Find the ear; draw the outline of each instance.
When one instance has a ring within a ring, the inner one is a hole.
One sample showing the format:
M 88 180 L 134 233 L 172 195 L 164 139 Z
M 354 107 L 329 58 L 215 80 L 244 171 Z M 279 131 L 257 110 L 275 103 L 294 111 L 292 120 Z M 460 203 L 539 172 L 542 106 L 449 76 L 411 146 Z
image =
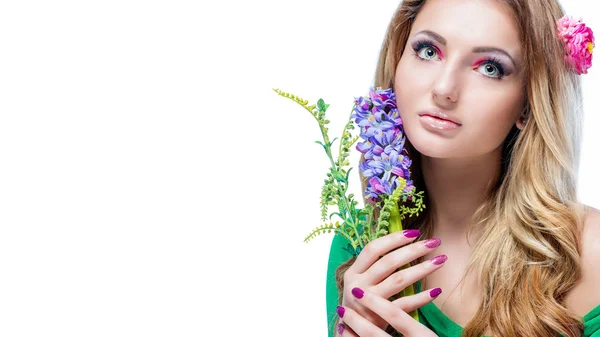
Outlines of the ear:
M 518 129 L 521 130 L 524 128 L 525 124 L 525 118 L 521 117 L 517 120 L 516 124 L 515 124 Z
M 522 111 L 515 124 L 518 129 L 521 130 L 523 129 L 525 125 L 530 114 L 529 110 L 526 106 Z

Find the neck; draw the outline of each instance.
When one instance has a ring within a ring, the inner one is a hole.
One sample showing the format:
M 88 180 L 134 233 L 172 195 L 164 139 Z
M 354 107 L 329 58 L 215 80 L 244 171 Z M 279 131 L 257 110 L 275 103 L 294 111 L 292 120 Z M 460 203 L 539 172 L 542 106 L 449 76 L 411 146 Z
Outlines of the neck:
M 473 157 L 444 159 L 422 156 L 421 161 L 423 178 L 426 186 L 430 210 L 432 216 L 434 236 L 452 241 L 464 241 L 469 227 L 469 220 L 481 204 L 489 187 L 493 185 L 497 180 L 501 171 L 500 162 L 502 151 L 502 146 L 494 151 L 483 156 Z

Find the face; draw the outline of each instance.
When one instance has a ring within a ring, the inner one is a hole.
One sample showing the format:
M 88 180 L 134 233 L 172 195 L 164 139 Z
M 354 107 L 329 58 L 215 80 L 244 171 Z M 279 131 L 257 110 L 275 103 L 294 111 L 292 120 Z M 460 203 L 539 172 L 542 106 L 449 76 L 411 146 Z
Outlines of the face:
M 499 149 L 511 128 L 517 123 L 525 100 L 524 81 L 518 76 L 523 62 L 519 30 L 507 7 L 496 0 L 428 0 L 416 18 L 395 73 L 394 89 L 399 111 L 403 120 L 405 133 L 412 145 L 424 156 L 440 158 L 451 158 L 483 155 Z

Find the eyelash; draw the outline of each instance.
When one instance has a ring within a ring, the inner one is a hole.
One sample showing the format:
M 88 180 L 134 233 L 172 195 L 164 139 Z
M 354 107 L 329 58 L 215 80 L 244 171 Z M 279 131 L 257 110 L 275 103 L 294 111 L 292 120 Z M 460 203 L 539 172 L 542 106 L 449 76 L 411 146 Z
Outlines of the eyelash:
M 501 80 L 505 75 L 505 71 L 501 61 L 497 58 L 493 57 L 487 57 L 482 61 L 480 62 L 478 66 L 486 64 L 490 64 L 494 66 L 498 71 L 499 75 L 497 77 L 487 76 L 488 77 L 495 80 Z M 423 48 L 427 47 L 431 48 L 436 51 L 437 55 L 439 53 L 438 49 L 432 44 L 424 40 L 420 40 L 422 41 L 417 41 L 413 47 L 413 50 L 416 52 L 413 54 L 419 61 L 429 62 L 429 61 L 420 57 L 419 53 Z

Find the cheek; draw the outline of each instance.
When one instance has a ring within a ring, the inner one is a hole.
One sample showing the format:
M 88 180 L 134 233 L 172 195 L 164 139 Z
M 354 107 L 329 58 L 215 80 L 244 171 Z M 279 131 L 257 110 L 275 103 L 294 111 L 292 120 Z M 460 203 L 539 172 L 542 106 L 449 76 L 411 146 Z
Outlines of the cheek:
M 481 150 L 477 152 L 485 152 L 495 148 L 502 144 L 510 130 L 514 126 L 524 102 L 523 93 L 515 89 L 510 89 L 499 91 L 492 91 L 488 90 L 483 93 L 483 88 L 478 97 L 472 97 L 469 101 L 469 112 L 471 116 L 468 120 L 471 127 L 468 134 L 467 142 L 472 142 L 473 146 Z M 472 90 L 472 92 L 475 96 L 479 90 Z
M 404 120 L 410 120 L 411 115 L 405 112 L 411 111 L 415 113 L 418 108 L 418 104 L 419 98 L 426 97 L 428 87 L 425 81 L 426 77 L 420 71 L 415 71 L 413 62 L 409 59 L 412 55 L 403 55 L 396 69 L 394 83 L 394 91 L 396 94 L 396 102 L 402 118 Z
M 407 91 L 418 92 L 422 94 L 426 92 L 431 87 L 432 81 L 436 76 L 436 67 L 421 61 L 415 59 L 411 52 L 406 52 L 399 62 L 396 69 L 395 84 L 395 89 Z
M 404 131 L 410 137 L 409 135 L 412 122 L 411 117 L 408 111 L 412 111 L 416 108 L 415 103 L 415 99 L 418 90 L 415 86 L 407 85 L 408 79 L 412 76 L 412 72 L 406 70 L 403 62 L 400 62 L 396 70 L 394 82 L 394 91 L 396 95 L 396 102 L 403 124 Z
M 524 102 L 524 94 L 518 85 L 493 86 L 475 85 L 465 92 L 463 106 L 468 107 L 465 111 L 470 113 L 477 122 L 487 124 L 494 123 L 502 125 L 514 124 L 519 115 Z
M 419 66 L 418 61 L 414 60 L 412 55 L 406 54 L 411 52 L 410 50 L 403 55 L 396 68 L 394 83 L 394 91 L 396 94 L 396 102 L 401 117 L 403 121 L 405 134 L 411 143 L 415 140 L 416 134 L 421 127 L 417 112 L 431 105 L 430 99 L 431 85 L 427 82 L 432 76 L 425 73 Z

